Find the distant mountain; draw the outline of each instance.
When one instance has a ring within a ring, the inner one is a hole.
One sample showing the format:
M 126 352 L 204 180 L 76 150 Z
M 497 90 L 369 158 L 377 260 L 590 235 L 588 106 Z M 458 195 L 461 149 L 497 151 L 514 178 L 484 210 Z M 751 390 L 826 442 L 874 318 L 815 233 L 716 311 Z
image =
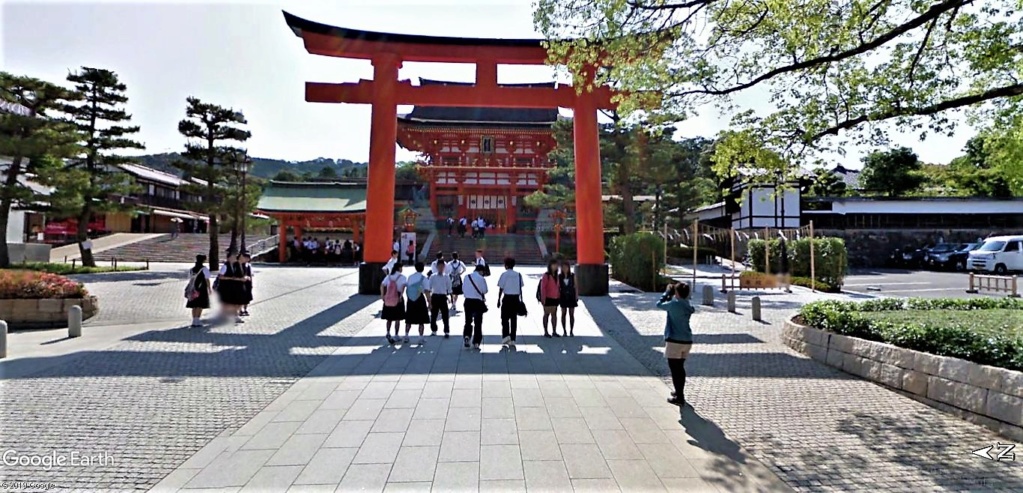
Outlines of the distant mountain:
M 332 168 L 338 176 L 342 176 L 344 170 L 352 168 L 365 168 L 368 163 L 359 163 L 344 159 L 319 158 L 306 161 L 290 161 L 275 159 L 253 157 L 253 169 L 249 172 L 253 176 L 270 179 L 282 171 L 289 171 L 298 175 L 318 175 L 323 168 Z M 181 171 L 172 165 L 173 161 L 180 158 L 179 153 L 164 153 L 160 154 L 144 155 L 135 157 L 138 164 L 176 175 L 180 177 Z

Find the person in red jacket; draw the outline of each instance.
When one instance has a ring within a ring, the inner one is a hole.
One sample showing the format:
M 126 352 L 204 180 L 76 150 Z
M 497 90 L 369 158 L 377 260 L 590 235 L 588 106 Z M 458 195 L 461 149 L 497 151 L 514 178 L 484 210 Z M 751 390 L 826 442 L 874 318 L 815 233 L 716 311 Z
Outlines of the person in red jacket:
M 560 337 L 557 331 L 557 310 L 559 305 L 560 295 L 560 289 L 558 277 L 558 271 L 559 261 L 551 259 L 548 263 L 547 271 L 541 278 L 538 288 L 537 298 L 543 307 L 544 311 L 543 319 L 544 337 L 552 337 L 548 332 L 548 319 L 552 325 L 554 337 Z

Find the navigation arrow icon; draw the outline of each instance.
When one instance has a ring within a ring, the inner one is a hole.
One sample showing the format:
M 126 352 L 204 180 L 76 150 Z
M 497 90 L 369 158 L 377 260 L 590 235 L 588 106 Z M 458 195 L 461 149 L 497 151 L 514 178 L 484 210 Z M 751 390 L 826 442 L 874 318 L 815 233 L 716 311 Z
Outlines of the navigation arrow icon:
M 990 451 L 995 447 L 992 446 L 989 446 L 976 450 L 971 453 L 980 457 L 985 458 L 991 460 L 995 460 L 995 458 L 990 455 Z

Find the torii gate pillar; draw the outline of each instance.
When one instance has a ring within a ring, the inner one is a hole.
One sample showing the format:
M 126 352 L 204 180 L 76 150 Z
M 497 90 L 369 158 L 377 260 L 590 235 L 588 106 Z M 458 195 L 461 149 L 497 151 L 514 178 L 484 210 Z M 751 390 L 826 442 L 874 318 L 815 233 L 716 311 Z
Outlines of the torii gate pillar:
M 396 54 L 382 54 L 373 58 L 375 92 L 371 106 L 370 152 L 367 181 L 366 223 L 372 227 L 367 228 L 363 246 L 364 262 L 360 265 L 359 292 L 363 294 L 378 294 L 385 275 L 382 269 L 390 258 L 394 225 L 395 168 L 397 129 L 397 105 L 396 94 L 398 83 L 398 72 L 402 62 Z
M 592 93 L 582 93 L 577 98 L 573 110 L 573 132 L 576 173 L 576 194 L 577 259 L 576 274 L 579 294 L 585 296 L 602 296 L 608 294 L 609 284 L 609 268 L 605 262 L 603 217 L 599 133 L 597 117 L 597 103 Z

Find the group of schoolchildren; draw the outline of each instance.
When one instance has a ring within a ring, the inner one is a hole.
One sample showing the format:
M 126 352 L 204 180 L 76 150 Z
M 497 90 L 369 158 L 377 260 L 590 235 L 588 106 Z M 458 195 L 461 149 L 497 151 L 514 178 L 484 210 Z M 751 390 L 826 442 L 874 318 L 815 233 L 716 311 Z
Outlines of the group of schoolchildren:
M 222 307 L 217 318 L 218 322 L 233 319 L 236 324 L 244 323 L 243 317 L 249 316 L 248 307 L 253 299 L 253 276 L 250 253 L 244 251 L 237 253 L 229 249 L 216 277 L 212 277 L 209 270 L 205 265 L 207 259 L 206 255 L 197 255 L 193 266 L 188 272 L 189 279 L 185 288 L 186 308 L 191 309 L 192 318 L 191 327 L 203 327 L 202 312 L 211 307 L 211 298 L 214 291 L 218 294 Z
M 384 269 L 387 274 L 381 284 L 381 296 L 384 306 L 380 316 L 386 321 L 386 337 L 389 344 L 395 344 L 400 337 L 401 323 L 405 323 L 404 343 L 409 343 L 412 325 L 418 325 L 420 344 L 424 344 L 425 325 L 430 324 L 431 335 L 438 335 L 438 315 L 443 323 L 445 339 L 450 335 L 449 315 L 457 312 L 458 296 L 464 296 L 464 311 L 463 346 L 479 349 L 483 339 L 482 326 L 483 314 L 487 311 L 486 298 L 489 291 L 487 280 L 491 272 L 481 250 L 477 250 L 471 269 L 452 252 L 451 260 L 446 260 L 443 253 L 439 253 L 424 275 L 427 266 L 422 262 L 415 262 L 415 272 L 407 277 L 402 274 L 402 265 L 395 250 Z M 575 311 L 578 301 L 578 293 L 574 275 L 570 263 L 551 260 L 538 288 L 535 298 L 544 308 L 544 337 L 552 337 L 548 329 L 548 321 L 553 325 L 553 337 L 558 337 L 556 312 L 560 308 L 564 336 L 574 336 Z M 501 312 L 502 344 L 514 347 L 517 335 L 517 317 L 527 315 L 526 307 L 522 298 L 524 282 L 522 275 L 514 270 L 515 261 L 512 257 L 504 260 L 505 270 L 497 281 L 498 294 L 497 307 Z
M 452 217 L 448 217 L 447 221 L 448 229 L 448 237 L 452 236 L 453 232 L 457 227 L 457 231 L 460 237 L 464 238 L 467 231 L 471 230 L 472 238 L 481 238 L 485 237 L 486 229 L 491 226 L 482 216 L 480 216 L 470 221 L 464 216 L 457 221 Z
M 347 264 L 353 264 L 362 260 L 361 246 L 347 239 L 343 241 L 339 239 L 335 240 L 327 238 L 321 243 L 319 238 L 309 237 L 303 239 L 295 237 L 290 246 L 291 257 L 292 261 L 302 261 L 308 263 Z

